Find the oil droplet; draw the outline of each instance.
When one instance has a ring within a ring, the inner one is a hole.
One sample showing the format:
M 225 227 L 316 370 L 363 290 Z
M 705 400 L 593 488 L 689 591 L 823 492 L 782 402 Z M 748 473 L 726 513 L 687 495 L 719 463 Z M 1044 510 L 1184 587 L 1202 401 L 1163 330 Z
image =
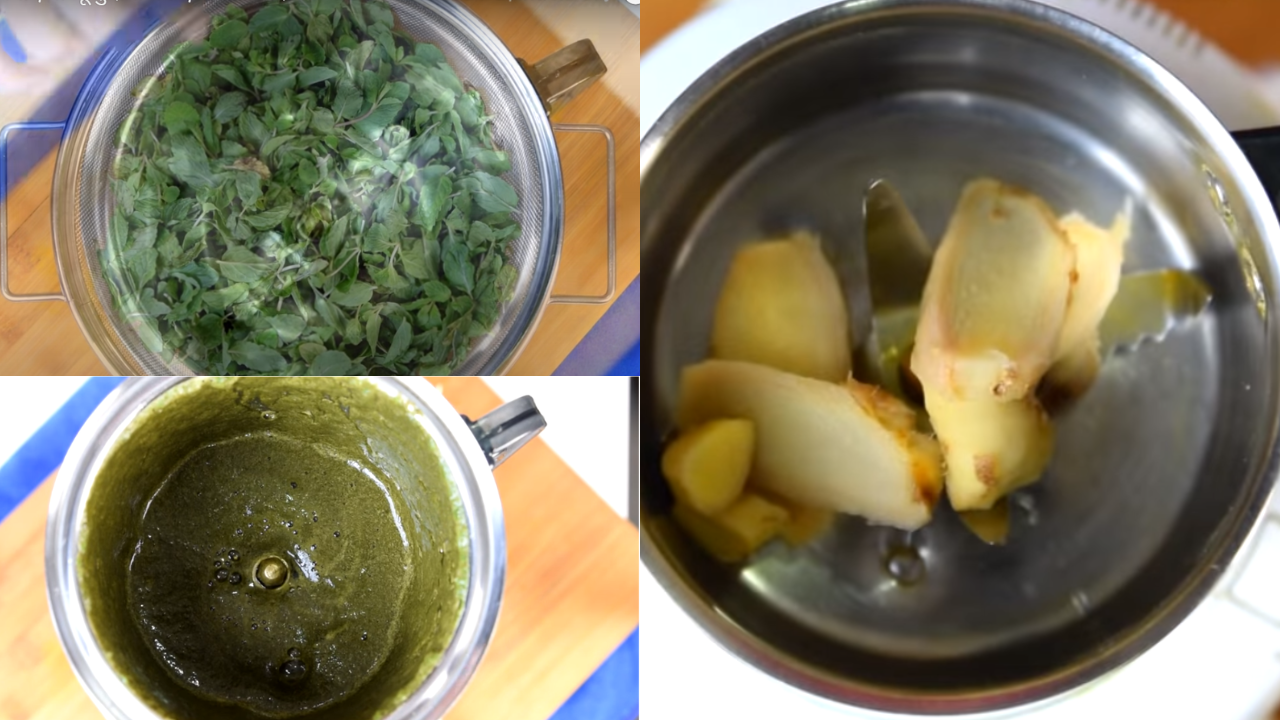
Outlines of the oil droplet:
M 334 537 L 336 538 L 340 537 L 340 533 L 339 531 L 335 531 L 334 533 Z
M 1025 493 L 1017 493 L 1012 496 L 1013 502 L 1022 512 L 1026 519 L 1027 526 L 1036 526 L 1039 521 L 1039 511 L 1036 504 L 1035 499 L 1031 494 Z
M 251 630 L 256 630 L 258 629 L 258 625 L 257 623 L 253 623 L 252 625 L 251 623 Z
M 313 518 L 313 522 L 318 522 L 318 517 L 317 515 L 313 515 L 312 520 Z
M 1091 608 L 1091 603 L 1087 594 L 1083 591 L 1077 590 L 1071 594 L 1071 602 L 1077 613 L 1082 616 L 1086 615 Z
M 272 411 L 266 411 L 262 413 L 262 418 L 266 420 L 274 420 L 276 417 L 276 413 Z
M 884 560 L 884 569 L 897 584 L 905 586 L 915 585 L 924 579 L 926 569 L 923 559 L 915 548 L 908 546 L 896 546 L 889 549 Z
M 281 665 L 279 671 L 282 678 L 286 683 L 297 683 L 304 679 L 307 673 L 307 667 L 297 659 L 287 661 Z
M 301 655 L 300 649 L 296 648 L 290 648 L 287 652 L 288 656 L 293 659 L 298 659 Z
M 229 577 L 229 581 L 232 585 L 236 585 L 240 583 L 242 579 L 241 573 L 236 572 L 232 572 Z
M 222 563 L 223 564 L 221 560 L 215 560 L 214 567 L 218 568 L 222 567 Z
M 223 568 L 216 571 L 215 577 L 219 582 L 223 582 L 228 579 L 229 573 L 227 569 Z
M 228 552 L 228 556 L 230 560 L 235 561 L 239 559 L 240 555 L 237 550 L 233 549 Z

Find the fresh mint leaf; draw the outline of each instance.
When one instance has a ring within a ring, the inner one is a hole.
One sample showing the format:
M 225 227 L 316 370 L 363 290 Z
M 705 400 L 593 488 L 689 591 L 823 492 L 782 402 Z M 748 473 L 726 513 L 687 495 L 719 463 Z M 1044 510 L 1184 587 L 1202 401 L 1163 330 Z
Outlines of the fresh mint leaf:
M 395 19 L 391 10 L 385 3 L 375 2 L 366 2 L 364 5 L 365 14 L 370 24 L 375 23 L 380 23 L 387 27 L 392 27 L 395 23 Z
M 237 118 L 247 105 L 247 96 L 241 92 L 231 92 L 225 94 L 220 97 L 214 110 L 214 119 L 222 123 L 227 123 Z
M 209 43 L 213 48 L 232 49 L 238 46 L 248 32 L 247 24 L 239 20 L 229 20 L 213 30 L 209 38 Z
M 280 225 L 293 209 L 289 206 L 279 206 L 253 215 L 248 215 L 243 217 L 243 221 L 252 227 L 258 230 L 269 230 Z
M 431 302 L 446 302 L 450 300 L 452 294 L 448 287 L 443 283 L 437 280 L 432 280 L 423 285 L 423 296 Z
M 276 30 L 284 20 L 290 16 L 290 11 L 288 6 L 284 4 L 271 4 L 264 7 L 254 14 L 248 24 L 248 32 L 255 35 Z
M 344 215 L 332 224 L 326 232 L 320 244 L 320 252 L 323 257 L 334 258 L 343 245 L 351 215 Z
M 469 259 L 467 246 L 460 242 L 451 240 L 444 243 L 443 258 L 443 267 L 445 277 L 452 286 L 469 294 L 473 290 L 475 269 Z
M 335 290 L 330 297 L 333 303 L 346 307 L 356 307 L 369 302 L 372 297 L 374 286 L 365 282 L 358 281 L 353 283 L 346 291 Z
M 269 372 L 281 370 L 288 364 L 285 358 L 277 351 L 249 341 L 239 341 L 231 345 L 229 353 L 233 360 L 242 364 L 252 370 L 263 372 Z
M 200 122 L 200 116 L 193 106 L 184 102 L 175 101 L 165 109 L 163 121 L 166 128 L 170 133 L 177 134 L 191 131 L 198 127 Z
M 250 88 L 237 68 L 230 65 L 221 64 L 212 66 L 212 70 L 213 74 L 221 78 L 235 87 L 241 90 L 248 91 Z
M 359 88 L 349 78 L 339 81 L 336 93 L 331 109 L 336 118 L 341 119 L 355 117 L 359 112 L 364 102 L 364 98 Z
M 303 71 L 298 75 L 297 82 L 300 87 L 306 87 L 313 84 L 330 80 L 338 75 L 337 71 L 325 66 L 315 66 Z
M 262 83 L 262 87 L 265 92 L 273 94 L 281 93 L 294 88 L 298 73 L 294 72 L 280 72 L 267 76 Z
M 452 192 L 452 184 L 448 176 L 439 176 L 423 183 L 418 200 L 417 211 L 415 219 L 424 229 L 430 230 L 435 228 L 442 218 Z
M 210 37 L 181 43 L 172 53 L 165 80 L 139 86 L 137 109 L 116 132 L 118 151 L 109 177 L 114 204 L 99 262 L 115 306 L 147 348 L 196 372 L 247 374 L 325 374 L 448 373 L 465 362 L 476 338 L 488 332 L 513 294 L 518 272 L 506 259 L 507 246 L 521 231 L 513 216 L 520 200 L 504 176 L 512 160 L 492 139 L 504 119 L 488 117 L 480 92 L 463 84 L 438 47 L 402 36 L 387 0 L 291 0 L 264 4 L 252 16 L 233 4 L 213 19 Z
M 233 282 L 254 282 L 264 277 L 272 271 L 271 265 L 251 251 L 241 246 L 236 246 L 229 249 L 217 264 L 220 274 Z
M 212 309 L 221 311 L 232 305 L 241 302 L 249 296 L 249 286 L 244 283 L 235 283 L 219 290 L 213 290 L 205 291 L 203 295 L 204 303 Z
M 348 374 L 352 364 L 349 356 L 344 352 L 336 350 L 330 350 L 319 353 L 310 363 L 309 374 L 313 376 L 342 376 Z
M 302 317 L 297 315 L 278 315 L 267 319 L 268 323 L 276 330 L 281 343 L 286 345 L 296 341 L 305 329 L 306 323 Z
M 515 210 L 518 200 L 515 192 L 511 185 L 501 178 L 478 170 L 471 178 L 476 187 L 470 188 L 474 194 L 476 202 L 488 212 L 509 212 Z
M 412 327 L 407 320 L 402 320 L 399 324 L 391 344 L 382 360 L 383 365 L 390 365 L 396 362 L 408 349 L 413 337 L 413 332 Z

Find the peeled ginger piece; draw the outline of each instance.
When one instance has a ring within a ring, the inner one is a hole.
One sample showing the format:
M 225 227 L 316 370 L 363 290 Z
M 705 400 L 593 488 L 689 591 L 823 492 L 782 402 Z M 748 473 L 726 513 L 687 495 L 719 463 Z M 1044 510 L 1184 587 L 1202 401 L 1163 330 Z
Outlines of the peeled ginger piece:
M 701 546 L 716 559 L 725 562 L 738 562 L 744 560 L 780 532 L 789 519 L 787 511 L 782 507 L 766 500 L 758 494 L 745 492 L 726 509 L 713 515 L 705 515 L 682 503 L 677 503 L 673 515 L 677 523 Z
M 887 393 L 853 381 L 837 384 L 806 378 L 756 364 L 735 361 L 709 360 L 683 369 L 676 425 L 684 430 L 718 418 L 745 418 L 753 421 L 757 437 L 749 484 L 779 495 L 799 505 L 859 515 L 872 522 L 912 530 L 927 524 L 942 487 L 941 453 L 935 440 L 914 430 L 914 412 Z
M 970 401 L 952 400 L 926 391 L 926 408 L 942 446 L 946 462 L 946 490 L 952 506 L 958 511 L 989 509 L 999 499 L 1011 491 L 1036 481 L 1046 468 L 1052 456 L 1054 444 L 1054 428 L 1049 418 L 1034 396 L 1007 402 L 987 399 Z
M 826 531 L 834 523 L 835 512 L 825 508 L 814 508 L 796 505 L 787 505 L 789 519 L 780 530 L 780 534 L 787 543 L 794 547 L 808 543 Z
M 785 509 L 788 514 L 788 520 L 779 531 L 779 535 L 793 548 L 809 543 L 830 528 L 834 522 L 837 513 L 827 508 L 818 508 L 801 505 L 777 494 L 764 490 L 758 492 L 767 500 Z
M 1074 260 L 1073 250 L 1053 211 L 1037 195 L 992 179 L 977 179 L 966 186 L 933 261 L 922 299 L 921 314 L 910 365 L 928 395 L 933 393 L 960 400 L 1009 400 L 1023 398 L 1035 387 L 1054 359 L 1067 311 Z
M 682 434 L 667 447 L 662 459 L 663 473 L 678 501 L 705 515 L 712 515 L 728 508 L 740 495 L 746 482 L 754 449 L 754 427 L 750 421 L 738 419 L 723 419 L 709 422 Z
M 1131 231 L 1131 206 L 1127 204 L 1107 229 L 1096 226 L 1078 213 L 1069 214 L 1058 221 L 1075 253 L 1075 269 L 1067 312 L 1059 337 L 1055 359 L 1045 378 L 1046 389 L 1058 400 L 1066 400 L 1080 396 L 1092 385 L 1101 365 L 1098 328 L 1119 288 L 1125 249 Z
M 716 309 L 711 342 L 711 354 L 715 358 L 753 362 L 795 374 L 839 383 L 850 376 L 852 358 L 846 302 L 835 273 L 823 254 L 818 239 L 804 232 L 786 238 L 751 243 L 737 252 L 721 290 Z
M 1009 502 L 1007 498 L 1002 498 L 989 509 L 964 511 L 958 513 L 959 518 L 972 533 L 988 545 L 1004 545 L 1008 537 L 1010 520 Z

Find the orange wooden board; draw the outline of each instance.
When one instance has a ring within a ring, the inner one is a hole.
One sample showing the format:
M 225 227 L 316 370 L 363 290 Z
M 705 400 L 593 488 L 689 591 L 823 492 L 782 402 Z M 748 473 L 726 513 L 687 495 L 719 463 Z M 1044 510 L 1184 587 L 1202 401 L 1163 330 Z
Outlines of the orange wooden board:
M 598 135 L 558 134 L 565 193 L 565 231 L 561 260 L 552 291 L 561 294 L 601 294 L 606 286 L 607 175 L 604 142 Z M 80 331 L 69 308 L 62 302 L 16 303 L 0 298 L 0 375 L 107 374 Z M 639 268 L 639 124 L 637 114 L 603 83 L 596 83 L 552 117 L 554 122 L 602 124 L 615 134 L 617 159 L 617 289 L 619 293 L 636 278 Z M 55 292 L 59 284 L 53 256 L 50 220 L 54 155 L 13 188 L 9 200 L 10 270 L 11 288 L 20 293 Z M 547 375 L 554 371 L 610 306 L 549 305 L 524 351 L 506 372 L 515 375 Z M 577 38 L 560 38 L 525 4 L 536 0 L 466 0 L 467 4 L 498 34 L 516 56 L 534 63 Z M 630 65 L 638 65 L 639 20 L 619 7 L 607 21 L 620 23 L 624 31 L 598 31 L 616 45 L 599 51 L 610 58 L 618 72 L 632 78 Z M 592 10 L 599 10 L 587 0 L 572 0 Z
M 633 527 L 620 518 L 541 440 L 531 441 L 495 472 L 504 509 L 508 544 L 508 576 L 502 611 L 491 645 L 469 686 L 448 716 L 452 720 L 547 720 L 638 625 L 638 535 Z M 74 677 L 53 630 L 44 587 L 44 534 L 52 478 L 48 479 L 0 525 L 0 713 L 0 720 L 91 720 L 101 717 Z M 476 418 L 502 403 L 481 380 L 460 378 L 437 383 L 458 412 Z

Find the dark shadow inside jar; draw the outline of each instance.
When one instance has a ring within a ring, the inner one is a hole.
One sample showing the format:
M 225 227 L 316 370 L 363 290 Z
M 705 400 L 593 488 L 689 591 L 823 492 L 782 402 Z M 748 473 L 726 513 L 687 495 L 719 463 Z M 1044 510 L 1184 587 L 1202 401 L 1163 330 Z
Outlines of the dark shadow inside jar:
M 382 716 L 421 684 L 440 659 L 456 630 L 468 579 L 467 534 L 460 505 L 431 439 L 409 406 L 362 380 L 253 378 L 187 381 L 157 399 L 131 422 L 99 470 L 87 502 L 78 571 L 90 624 L 111 665 L 134 691 L 161 714 L 179 720 L 227 717 L 354 719 Z

